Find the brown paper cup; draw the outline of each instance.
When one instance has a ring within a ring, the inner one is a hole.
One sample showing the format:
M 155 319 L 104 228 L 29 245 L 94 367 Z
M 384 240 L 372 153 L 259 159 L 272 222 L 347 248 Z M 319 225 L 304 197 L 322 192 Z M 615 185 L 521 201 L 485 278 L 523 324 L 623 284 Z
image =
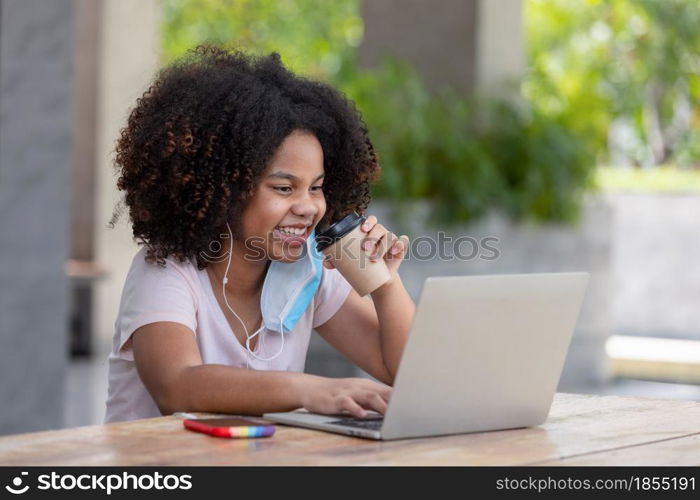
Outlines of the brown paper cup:
M 355 229 L 322 251 L 329 259 L 360 296 L 366 296 L 388 281 L 391 275 L 383 259 L 371 262 L 369 252 L 362 250 L 361 243 L 365 236 L 359 224 Z

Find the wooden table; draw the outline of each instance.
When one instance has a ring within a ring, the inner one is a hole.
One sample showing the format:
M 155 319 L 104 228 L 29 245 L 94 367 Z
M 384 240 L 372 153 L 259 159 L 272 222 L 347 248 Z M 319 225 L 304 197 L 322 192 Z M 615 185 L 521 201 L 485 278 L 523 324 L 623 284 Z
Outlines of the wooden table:
M 122 465 L 485 465 L 700 465 L 700 402 L 627 397 L 557 394 L 547 421 L 543 426 L 513 430 L 383 442 L 279 425 L 275 437 L 244 440 L 215 438 L 183 429 L 181 419 L 171 416 L 128 422 L 0 437 L 0 465 L 82 465 L 87 466 Z

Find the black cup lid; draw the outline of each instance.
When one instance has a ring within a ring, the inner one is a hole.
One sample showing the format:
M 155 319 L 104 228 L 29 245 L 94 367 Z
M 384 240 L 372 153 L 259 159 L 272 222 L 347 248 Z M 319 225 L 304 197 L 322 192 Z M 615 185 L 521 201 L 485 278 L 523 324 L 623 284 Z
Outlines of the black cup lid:
M 316 239 L 317 243 L 316 248 L 319 252 L 331 245 L 354 229 L 365 221 L 366 217 L 360 215 L 353 211 L 353 212 L 347 215 L 327 228 L 327 229 L 316 235 Z

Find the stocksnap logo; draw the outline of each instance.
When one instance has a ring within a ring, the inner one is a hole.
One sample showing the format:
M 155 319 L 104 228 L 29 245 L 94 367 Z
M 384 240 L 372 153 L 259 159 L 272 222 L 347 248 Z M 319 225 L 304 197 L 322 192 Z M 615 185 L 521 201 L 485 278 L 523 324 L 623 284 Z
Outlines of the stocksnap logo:
M 21 472 L 21 475 L 16 477 L 12 480 L 12 484 L 14 487 L 7 485 L 5 487 L 7 491 L 13 494 L 19 495 L 25 493 L 29 489 L 29 485 L 22 486 L 23 481 L 21 476 L 25 476 L 27 476 L 29 472 Z

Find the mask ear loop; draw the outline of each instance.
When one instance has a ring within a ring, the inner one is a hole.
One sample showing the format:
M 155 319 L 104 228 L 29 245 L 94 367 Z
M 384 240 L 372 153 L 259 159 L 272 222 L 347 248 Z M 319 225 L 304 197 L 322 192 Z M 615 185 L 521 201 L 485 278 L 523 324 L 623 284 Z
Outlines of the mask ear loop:
M 284 334 L 282 321 L 280 319 L 280 330 L 282 338 L 281 348 L 274 356 L 267 358 L 262 358 L 257 356 L 250 347 L 250 341 L 264 329 L 264 322 L 259 329 L 250 335 L 245 324 L 228 303 L 225 291 L 225 287 L 228 282 L 228 272 L 230 267 L 232 254 L 233 242 L 232 232 L 228 223 L 227 223 L 230 239 L 229 255 L 228 256 L 227 265 L 222 283 L 222 293 L 224 300 L 226 306 L 234 315 L 242 325 L 246 335 L 246 368 L 249 369 L 249 356 L 251 355 L 261 361 L 269 361 L 278 357 L 282 352 L 284 345 Z M 263 339 L 264 335 L 260 337 Z

